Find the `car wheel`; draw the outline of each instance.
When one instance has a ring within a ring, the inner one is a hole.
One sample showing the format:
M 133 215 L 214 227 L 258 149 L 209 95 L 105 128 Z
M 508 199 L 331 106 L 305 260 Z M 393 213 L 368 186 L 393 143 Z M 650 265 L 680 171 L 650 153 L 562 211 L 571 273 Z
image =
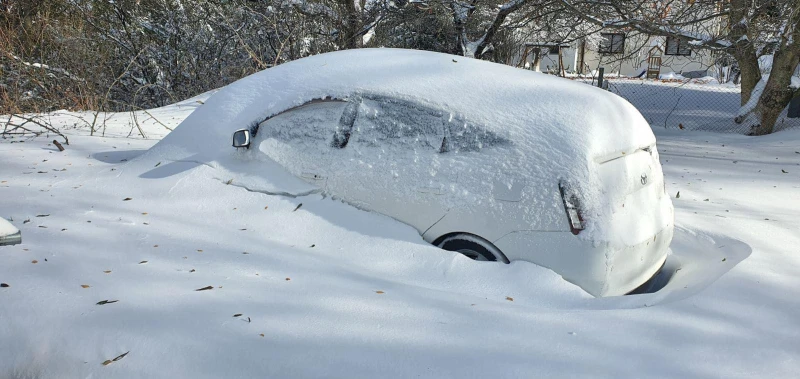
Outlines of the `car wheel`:
M 484 239 L 474 235 L 461 233 L 448 236 L 442 239 L 436 245 L 440 248 L 446 250 L 460 253 L 472 259 L 479 261 L 497 261 L 507 263 L 509 262 L 505 255 L 490 242 Z

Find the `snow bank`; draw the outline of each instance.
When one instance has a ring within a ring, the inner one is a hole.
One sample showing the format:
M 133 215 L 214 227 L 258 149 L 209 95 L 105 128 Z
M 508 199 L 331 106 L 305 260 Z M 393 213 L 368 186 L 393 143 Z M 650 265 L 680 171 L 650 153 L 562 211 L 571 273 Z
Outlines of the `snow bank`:
M 668 73 L 659 75 L 659 79 L 664 80 L 682 80 L 686 79 L 685 77 L 680 74 L 674 72 L 670 72 Z
M 158 180 L 139 179 L 135 173 L 159 162 L 121 162 L 120 150 L 132 153 L 149 147 L 153 142 L 133 139 L 75 137 L 66 152 L 54 152 L 46 139 L 0 144 L 3 177 L 0 184 L 0 212 L 17 220 L 26 240 L 22 245 L 1 247 L 0 282 L 11 285 L 0 292 L 0 378 L 240 378 L 271 377 L 424 378 L 531 377 L 673 378 L 744 377 L 755 371 L 768 378 L 794 378 L 800 366 L 798 310 L 800 305 L 800 256 L 791 248 L 800 245 L 800 199 L 796 196 L 800 178 L 800 129 L 758 137 L 657 129 L 669 194 L 681 193 L 675 202 L 683 228 L 677 228 L 673 252 L 681 267 L 663 293 L 612 298 L 593 298 L 543 268 L 523 261 L 505 265 L 482 263 L 423 244 L 414 230 L 380 215 L 363 212 L 319 196 L 292 199 L 253 193 L 212 179 L 218 172 L 207 165 Z M 165 174 L 188 162 L 162 163 Z M 720 230 L 753 247 L 717 235 Z M 108 365 L 102 364 L 128 351 L 129 355 Z M 120 301 L 98 306 L 102 300 Z

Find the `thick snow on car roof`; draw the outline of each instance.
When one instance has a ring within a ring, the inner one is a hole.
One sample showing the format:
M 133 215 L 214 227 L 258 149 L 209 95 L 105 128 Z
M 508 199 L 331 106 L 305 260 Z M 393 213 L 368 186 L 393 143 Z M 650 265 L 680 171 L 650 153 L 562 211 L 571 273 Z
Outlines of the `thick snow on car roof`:
M 579 194 L 588 214 L 612 214 L 609 205 L 621 200 L 602 192 L 595 167 L 598 161 L 653 145 L 655 139 L 649 125 L 633 106 L 618 96 L 592 86 L 500 64 L 433 52 L 393 49 L 357 49 L 317 55 L 280 65 L 242 79 L 220 90 L 152 149 L 148 155 L 156 159 L 195 161 L 238 173 L 235 182 L 249 189 L 272 193 L 301 193 L 304 185 L 277 171 L 251 165 L 246 169 L 241 168 L 256 159 L 256 154 L 237 154 L 231 146 L 231 135 L 235 130 L 249 127 L 281 112 L 317 99 L 332 98 L 344 99 L 356 96 L 397 98 L 445 111 L 444 115 L 483 129 L 506 143 L 476 152 L 425 155 L 415 151 L 406 156 L 374 159 L 375 165 L 341 165 L 335 168 L 336 176 L 349 177 L 347 170 L 393 171 L 398 179 L 410 170 L 426 169 L 432 178 L 445 171 L 457 172 L 458 181 L 443 184 L 453 193 L 443 197 L 450 207 L 495 201 L 492 196 L 499 183 L 510 188 L 522 177 L 527 183 L 525 190 L 534 195 L 533 204 L 528 204 L 530 225 L 561 225 L 566 221 L 558 190 L 558 181 L 563 179 L 582 187 Z M 412 194 L 416 185 L 400 179 L 389 183 L 370 181 L 362 184 L 388 195 Z M 608 240 L 613 233 L 596 233 L 596 226 L 590 219 L 581 237 Z M 365 162 L 368 150 L 346 152 L 351 162 Z M 502 213 L 502 203 L 495 208 Z M 298 162 L 284 161 L 284 165 Z
M 318 55 L 283 64 L 246 77 L 224 88 L 213 96 L 159 144 L 179 146 L 191 153 L 211 153 L 218 150 L 229 152 L 231 132 L 308 101 L 327 97 L 347 98 L 357 91 L 419 100 L 444 109 L 522 143 L 531 138 L 538 149 L 548 144 L 559 161 L 567 157 L 588 159 L 653 144 L 654 137 L 647 123 L 633 106 L 621 98 L 597 88 L 565 79 L 484 61 L 432 52 L 396 49 L 356 49 Z

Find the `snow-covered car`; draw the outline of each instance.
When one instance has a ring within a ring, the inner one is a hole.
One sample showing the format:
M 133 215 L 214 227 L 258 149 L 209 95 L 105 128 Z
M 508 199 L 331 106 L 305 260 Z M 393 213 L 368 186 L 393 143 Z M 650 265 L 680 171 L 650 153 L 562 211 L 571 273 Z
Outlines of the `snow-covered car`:
M 428 243 L 480 260 L 507 262 L 521 259 L 549 268 L 596 297 L 627 294 L 649 280 L 665 262 L 673 232 L 673 207 L 665 188 L 654 136 L 647 122 L 631 104 L 616 95 L 585 84 L 489 62 L 430 52 L 388 49 L 359 49 L 319 55 L 280 65 L 241 80 L 219 91 L 162 142 L 164 157 L 177 150 L 175 159 L 216 160 L 216 166 L 235 171 L 250 166 L 237 182 L 257 191 L 257 176 L 270 176 L 256 167 L 274 161 L 313 190 L 279 192 L 298 195 L 320 191 L 363 209 L 387 215 L 415 228 Z M 219 153 L 222 142 L 228 144 L 228 153 Z
M 21 232 L 12 224 L 4 218 L 0 218 L 0 246 L 13 245 L 21 243 Z

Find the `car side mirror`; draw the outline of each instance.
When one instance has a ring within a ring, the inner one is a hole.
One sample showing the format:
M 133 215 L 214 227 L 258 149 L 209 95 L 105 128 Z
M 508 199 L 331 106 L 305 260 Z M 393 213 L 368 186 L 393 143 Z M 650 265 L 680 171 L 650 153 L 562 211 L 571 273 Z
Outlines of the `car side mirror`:
M 247 129 L 241 129 L 233 132 L 233 147 L 238 148 L 249 148 L 250 142 L 250 131 Z

